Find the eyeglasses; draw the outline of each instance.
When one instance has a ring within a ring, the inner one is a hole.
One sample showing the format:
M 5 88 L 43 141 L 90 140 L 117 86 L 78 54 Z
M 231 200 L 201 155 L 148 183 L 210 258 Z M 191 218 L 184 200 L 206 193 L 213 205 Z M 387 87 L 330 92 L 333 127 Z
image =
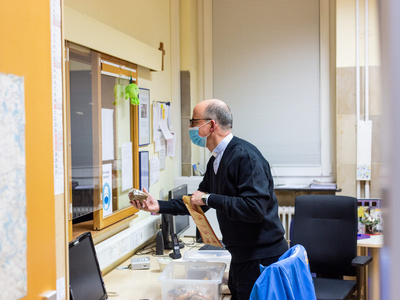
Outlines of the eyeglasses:
M 195 122 L 202 120 L 206 120 L 209 121 L 213 119 L 205 118 L 207 119 L 190 119 L 189 122 L 190 122 L 190 126 L 193 126 Z

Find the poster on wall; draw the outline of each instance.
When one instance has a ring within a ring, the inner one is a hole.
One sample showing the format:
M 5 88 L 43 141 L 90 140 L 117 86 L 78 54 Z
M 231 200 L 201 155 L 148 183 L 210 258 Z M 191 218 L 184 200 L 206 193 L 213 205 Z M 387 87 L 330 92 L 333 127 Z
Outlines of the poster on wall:
M 150 144 L 150 91 L 149 89 L 139 88 L 139 99 L 140 103 L 138 112 L 139 114 L 138 122 L 139 122 L 138 130 L 139 132 L 139 146 L 142 146 Z
M 113 209 L 112 208 L 112 164 L 104 164 L 102 170 L 103 176 L 102 174 L 103 182 L 102 194 L 103 210 L 103 218 L 107 217 L 108 216 L 112 213 Z
M 25 138 L 25 119 L 24 78 L 16 75 L 0 73 L 0 127 L 7 130 L 0 130 L 0 186 L 2 205 L 0 212 L 0 275 L 1 299 L 19 299 L 24 297 L 27 293 L 27 246 L 26 235 L 27 231 L 26 208 L 26 185 Z

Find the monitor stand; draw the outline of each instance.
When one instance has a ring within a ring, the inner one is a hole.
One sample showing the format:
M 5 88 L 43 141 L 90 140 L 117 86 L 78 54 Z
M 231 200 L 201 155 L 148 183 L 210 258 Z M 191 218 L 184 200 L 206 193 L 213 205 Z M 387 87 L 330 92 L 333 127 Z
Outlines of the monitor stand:
M 166 243 L 165 242 L 164 249 L 168 250 L 172 250 L 173 249 L 173 245 L 172 241 L 170 241 Z M 183 243 L 179 242 L 179 248 L 181 249 L 185 247 Z

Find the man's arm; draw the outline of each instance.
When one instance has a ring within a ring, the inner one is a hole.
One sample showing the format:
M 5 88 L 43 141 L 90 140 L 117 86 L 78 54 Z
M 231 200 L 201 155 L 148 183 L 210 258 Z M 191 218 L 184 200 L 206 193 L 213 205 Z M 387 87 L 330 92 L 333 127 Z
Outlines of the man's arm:
M 190 213 L 187 209 L 187 208 L 182 199 L 171 199 L 168 201 L 158 201 L 159 207 L 159 213 L 166 213 L 176 215 L 186 215 Z
M 184 215 L 189 213 L 182 199 L 172 199 L 168 201 L 163 201 L 157 200 L 150 194 L 148 192 L 144 187 L 143 191 L 147 196 L 147 198 L 140 201 L 136 200 L 132 192 L 128 193 L 128 196 L 130 200 L 131 205 L 140 210 L 143 210 L 148 212 L 157 213 L 165 213 L 177 215 Z

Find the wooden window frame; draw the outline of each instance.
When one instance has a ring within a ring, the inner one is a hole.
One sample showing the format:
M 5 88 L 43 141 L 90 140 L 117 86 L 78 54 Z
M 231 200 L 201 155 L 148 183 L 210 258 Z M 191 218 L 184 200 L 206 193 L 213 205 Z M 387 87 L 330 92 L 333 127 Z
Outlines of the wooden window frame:
M 123 67 L 121 68 L 107 68 L 107 73 L 114 73 L 117 78 L 119 74 L 122 77 L 131 76 L 133 81 L 137 84 L 137 65 L 125 61 L 84 47 L 83 48 L 90 50 L 92 75 L 92 125 L 93 131 L 92 135 L 93 141 L 93 145 L 100 147 L 99 151 L 94 151 L 93 161 L 93 165 L 103 166 L 101 147 L 102 140 L 101 127 L 101 111 L 102 107 L 101 96 L 101 79 L 103 60 Z M 66 66 L 66 93 L 67 97 L 66 110 L 66 127 L 67 155 L 66 166 L 68 182 L 68 189 L 66 196 L 69 202 L 70 212 L 69 224 L 70 232 L 70 240 L 72 240 L 72 231 L 74 230 L 72 224 L 72 180 L 70 180 L 72 172 L 71 159 L 71 127 L 70 104 L 70 92 L 69 81 L 70 83 L 69 53 L 73 52 L 84 56 L 84 52 L 79 52 L 75 47 L 71 47 L 72 43 L 66 41 L 66 49 L 67 53 Z M 101 230 L 124 219 L 134 215 L 138 210 L 132 206 L 121 209 L 104 218 L 103 219 L 102 186 L 102 176 L 99 176 L 99 185 L 93 189 L 93 222 L 87 222 L 93 224 L 88 230 Z M 132 162 L 133 178 L 132 187 L 139 188 L 139 142 L 138 135 L 138 107 L 135 105 L 130 105 L 130 120 L 132 148 Z

